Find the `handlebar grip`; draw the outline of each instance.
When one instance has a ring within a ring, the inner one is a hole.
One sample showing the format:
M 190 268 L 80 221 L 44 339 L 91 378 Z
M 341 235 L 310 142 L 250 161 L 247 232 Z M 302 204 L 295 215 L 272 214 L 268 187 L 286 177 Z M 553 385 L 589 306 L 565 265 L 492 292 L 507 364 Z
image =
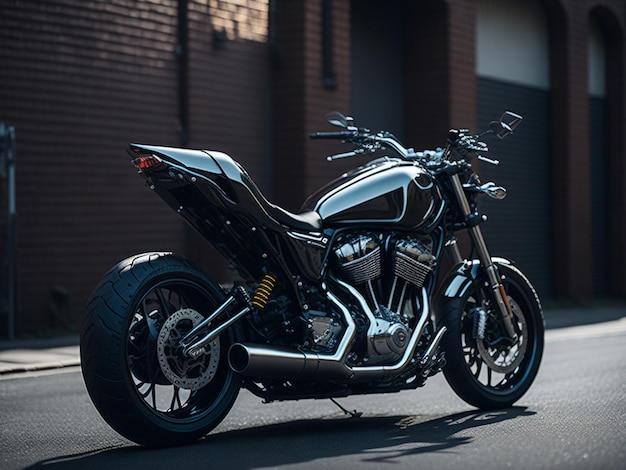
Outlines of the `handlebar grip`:
M 319 132 L 313 133 L 309 135 L 310 139 L 346 139 L 354 136 L 356 134 L 352 131 L 340 131 L 338 132 Z

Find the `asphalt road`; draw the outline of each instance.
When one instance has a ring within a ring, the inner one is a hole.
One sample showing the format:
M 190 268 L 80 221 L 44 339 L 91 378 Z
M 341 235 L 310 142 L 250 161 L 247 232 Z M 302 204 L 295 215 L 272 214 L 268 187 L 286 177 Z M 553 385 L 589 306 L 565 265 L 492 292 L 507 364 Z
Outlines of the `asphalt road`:
M 423 389 L 387 395 L 353 397 L 339 400 L 343 406 L 363 412 L 362 418 L 348 418 L 328 400 L 311 400 L 265 404 L 248 393 L 242 393 L 232 412 L 222 424 L 202 441 L 190 446 L 156 450 L 141 448 L 118 436 L 98 415 L 88 398 L 78 367 L 6 376 L 0 378 L 0 468 L 91 469 L 110 468 L 189 469 L 193 468 L 224 469 L 423 469 L 626 469 L 626 322 L 625 318 L 614 322 L 549 331 L 543 364 L 534 386 L 516 407 L 500 411 L 480 412 L 464 404 L 450 390 L 442 376 L 433 377 Z

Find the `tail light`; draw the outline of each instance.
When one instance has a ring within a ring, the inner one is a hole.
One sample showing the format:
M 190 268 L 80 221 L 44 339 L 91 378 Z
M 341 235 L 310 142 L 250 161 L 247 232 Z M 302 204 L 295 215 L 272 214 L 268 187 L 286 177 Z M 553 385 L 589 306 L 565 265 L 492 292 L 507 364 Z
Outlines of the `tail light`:
M 162 163 L 161 159 L 153 155 L 142 155 L 132 159 L 131 163 L 139 170 L 144 170 L 154 168 L 158 166 Z

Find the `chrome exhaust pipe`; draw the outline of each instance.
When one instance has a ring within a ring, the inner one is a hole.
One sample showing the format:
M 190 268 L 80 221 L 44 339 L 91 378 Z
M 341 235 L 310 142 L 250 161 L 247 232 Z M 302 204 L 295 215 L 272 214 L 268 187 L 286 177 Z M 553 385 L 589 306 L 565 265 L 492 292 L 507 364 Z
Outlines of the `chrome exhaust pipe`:
M 293 379 L 302 378 L 340 378 L 349 379 L 351 375 L 350 369 L 340 361 L 323 355 L 261 345 L 236 343 L 232 345 L 229 351 L 229 363 L 232 370 L 247 376 Z
M 229 351 L 229 363 L 232 370 L 243 375 L 255 375 L 265 377 L 288 377 L 292 378 L 310 374 L 315 374 L 317 367 L 314 360 L 307 360 L 306 354 L 293 350 L 288 350 L 272 349 L 258 345 L 236 343 L 232 345 Z
M 325 354 L 309 353 L 296 350 L 260 345 L 236 343 L 230 347 L 228 356 L 229 364 L 232 370 L 247 376 L 285 378 L 336 377 L 349 378 L 351 373 L 349 369 L 345 364 L 347 356 L 356 336 L 356 326 L 348 310 L 332 293 L 328 292 L 327 296 L 342 312 L 347 325 L 346 331 L 337 349 L 335 354 Z
M 368 379 L 392 375 L 402 371 L 410 362 L 414 355 L 418 343 L 423 333 L 429 311 L 426 293 L 423 289 L 423 310 L 415 330 L 403 355 L 398 362 L 392 365 L 349 367 L 346 363 L 346 358 L 355 337 L 356 326 L 348 311 L 332 294 L 328 293 L 329 298 L 343 311 L 348 326 L 346 332 L 335 354 L 319 354 L 261 345 L 236 343 L 232 345 L 229 351 L 229 363 L 232 370 L 247 376 L 258 377 L 323 379 L 350 380 Z M 437 346 L 445 330 L 437 335 L 426 356 L 429 357 Z

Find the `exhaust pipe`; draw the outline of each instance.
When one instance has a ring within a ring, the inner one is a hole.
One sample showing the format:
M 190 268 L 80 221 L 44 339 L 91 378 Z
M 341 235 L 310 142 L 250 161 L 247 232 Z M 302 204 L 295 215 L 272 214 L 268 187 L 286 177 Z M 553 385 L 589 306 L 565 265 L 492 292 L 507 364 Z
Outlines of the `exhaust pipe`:
M 337 349 L 335 354 L 325 354 L 309 353 L 296 350 L 260 345 L 236 343 L 230 347 L 228 356 L 229 364 L 232 370 L 247 376 L 285 378 L 324 377 L 331 378 L 350 378 L 351 374 L 350 369 L 345 365 L 345 361 L 356 336 L 356 325 L 346 307 L 332 293 L 328 292 L 327 296 L 342 312 L 347 325 L 346 331 Z
M 258 377 L 287 378 L 293 379 L 300 378 L 340 378 L 349 379 L 351 375 L 350 369 L 342 362 L 323 355 L 261 345 L 236 343 L 232 345 L 229 351 L 229 363 L 232 370 L 243 375 Z
M 328 296 L 344 313 L 348 326 L 341 342 L 335 354 L 320 354 L 262 345 L 237 343 L 232 345 L 229 351 L 229 363 L 232 370 L 243 375 L 255 377 L 324 379 L 345 380 L 368 379 L 392 375 L 401 371 L 408 365 L 413 356 L 429 315 L 428 303 L 424 302 L 424 308 L 414 332 L 403 355 L 397 363 L 392 365 L 355 367 L 349 367 L 346 363 L 346 358 L 355 337 L 356 326 L 346 308 L 329 292 Z M 438 345 L 446 329 L 442 329 L 429 348 L 425 357 L 430 358 Z M 426 294 L 423 289 L 423 298 L 427 300 Z

